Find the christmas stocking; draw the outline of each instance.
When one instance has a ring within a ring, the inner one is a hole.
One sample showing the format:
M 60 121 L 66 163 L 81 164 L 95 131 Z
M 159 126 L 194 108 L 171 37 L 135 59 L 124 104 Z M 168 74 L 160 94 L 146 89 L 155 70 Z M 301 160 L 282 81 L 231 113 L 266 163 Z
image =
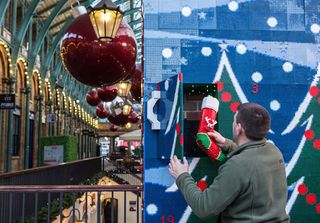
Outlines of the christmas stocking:
M 198 145 L 211 159 L 216 160 L 223 161 L 225 158 L 224 152 L 223 154 L 220 149 L 215 143 L 212 138 L 210 138 L 207 134 L 207 132 L 211 132 L 214 131 L 214 126 L 216 123 L 216 115 L 218 111 L 219 105 L 219 101 L 215 98 L 209 95 L 209 96 L 205 97 L 202 102 L 202 113 L 200 122 L 197 135 L 196 137 L 196 141 Z

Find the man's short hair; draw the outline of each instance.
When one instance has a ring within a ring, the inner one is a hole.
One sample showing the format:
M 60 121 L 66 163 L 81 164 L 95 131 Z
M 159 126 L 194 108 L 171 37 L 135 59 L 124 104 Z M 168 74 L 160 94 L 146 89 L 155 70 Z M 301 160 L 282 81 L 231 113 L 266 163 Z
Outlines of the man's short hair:
M 270 128 L 270 117 L 269 113 L 265 108 L 260 105 L 253 103 L 244 103 L 239 106 L 237 110 L 236 121 L 236 122 L 241 124 L 242 128 L 245 130 L 245 134 L 249 139 L 254 140 L 260 140 L 266 137 Z

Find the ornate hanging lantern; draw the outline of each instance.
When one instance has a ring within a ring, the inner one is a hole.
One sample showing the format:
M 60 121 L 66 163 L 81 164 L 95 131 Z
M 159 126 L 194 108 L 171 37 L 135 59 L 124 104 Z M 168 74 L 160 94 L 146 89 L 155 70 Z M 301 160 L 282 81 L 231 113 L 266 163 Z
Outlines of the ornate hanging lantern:
M 118 30 L 123 17 L 123 12 L 121 11 L 119 6 L 118 6 L 110 0 L 104 0 L 99 3 L 93 8 L 92 9 L 89 14 L 92 25 L 97 36 L 99 40 L 104 41 L 112 41 L 114 38 Z
M 127 97 L 130 91 L 131 87 L 131 82 L 127 80 L 128 81 L 120 81 L 120 82 L 116 84 L 116 87 L 118 91 L 118 96 L 123 97 Z

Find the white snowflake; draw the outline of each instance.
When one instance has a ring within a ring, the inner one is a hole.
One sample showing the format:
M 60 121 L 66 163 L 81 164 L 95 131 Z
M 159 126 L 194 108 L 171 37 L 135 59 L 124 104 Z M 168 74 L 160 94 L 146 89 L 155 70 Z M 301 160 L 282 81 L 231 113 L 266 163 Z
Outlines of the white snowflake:
M 281 105 L 279 102 L 280 101 L 274 100 L 270 102 L 270 108 L 274 111 L 278 111 L 280 109 Z
M 181 11 L 182 15 L 186 17 L 189 17 L 191 15 L 192 11 L 192 9 L 188 6 L 184 6 Z
M 229 10 L 235 12 L 233 11 L 237 11 L 239 6 L 238 3 L 239 2 L 234 1 L 230 1 L 232 2 L 229 2 L 228 6 Z
M 173 53 L 171 48 L 164 48 L 162 51 L 162 56 L 168 59 L 168 58 L 172 57 L 172 55 Z
M 292 72 L 293 68 L 293 67 L 292 63 L 288 62 L 285 62 L 282 67 L 284 71 L 288 73 L 291 72 Z
M 277 26 L 278 22 L 276 18 L 274 17 L 269 17 L 267 21 L 267 24 L 271 27 L 273 28 Z
M 149 204 L 146 209 L 148 214 L 151 215 L 155 215 L 158 211 L 158 207 L 154 204 Z
M 251 77 L 254 82 L 258 83 L 263 79 L 263 75 L 259 72 L 254 72 Z
M 320 28 L 319 24 L 314 23 L 314 24 L 311 25 L 310 29 L 312 33 L 317 34 L 320 32 Z
M 247 47 L 243 44 L 238 44 L 236 47 L 237 52 L 242 55 L 246 53 L 247 51 Z
M 202 47 L 201 52 L 204 56 L 210 56 L 212 53 L 212 49 L 209 47 Z

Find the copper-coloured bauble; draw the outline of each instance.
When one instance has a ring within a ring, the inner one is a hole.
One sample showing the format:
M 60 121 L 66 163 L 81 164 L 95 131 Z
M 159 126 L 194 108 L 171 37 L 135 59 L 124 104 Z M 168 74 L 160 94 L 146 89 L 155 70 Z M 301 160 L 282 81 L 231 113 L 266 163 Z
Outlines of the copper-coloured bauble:
M 117 95 L 117 90 L 115 86 L 105 86 L 101 88 L 99 88 L 97 89 L 97 93 L 100 99 L 105 102 L 111 101 L 115 99 Z
M 112 124 L 110 127 L 110 131 L 113 131 L 114 132 L 118 130 L 118 127 L 116 125 Z
M 92 106 L 96 106 L 100 104 L 101 100 L 98 95 L 96 90 L 94 89 L 92 90 L 91 91 L 87 93 L 86 98 L 87 103 Z
M 102 103 L 100 104 L 96 107 L 96 115 L 100 118 L 108 118 L 109 116 L 109 115 L 106 111 Z
M 61 54 L 64 65 L 73 77 L 84 84 L 95 87 L 114 84 L 119 81 L 127 77 L 131 72 L 136 60 L 137 46 L 134 34 L 129 25 L 123 20 L 115 37 L 112 41 L 100 41 L 97 37 L 94 31 L 88 15 L 85 14 L 78 17 L 71 23 L 62 39 L 61 48 Z
M 121 114 L 114 116 L 112 115 L 108 117 L 108 119 L 110 122 L 110 123 L 120 126 L 124 126 L 128 121 L 128 117 L 127 115 L 123 115 L 121 112 Z
M 138 114 L 134 111 L 132 111 L 129 115 L 128 119 L 130 123 L 136 124 L 135 123 L 139 122 L 140 118 Z
M 131 94 L 134 99 L 138 102 L 141 102 L 141 85 L 143 76 L 141 64 L 136 64 L 136 68 L 135 70 L 132 74 L 131 81 L 132 86 L 131 87 Z

